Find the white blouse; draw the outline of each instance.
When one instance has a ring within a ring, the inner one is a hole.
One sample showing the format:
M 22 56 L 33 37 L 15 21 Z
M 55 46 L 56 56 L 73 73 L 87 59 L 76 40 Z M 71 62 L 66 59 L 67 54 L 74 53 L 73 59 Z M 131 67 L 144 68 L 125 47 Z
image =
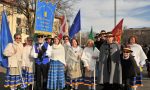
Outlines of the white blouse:
M 96 65 L 96 61 L 98 60 L 99 55 L 99 51 L 95 46 L 94 50 L 93 47 L 85 47 L 83 51 L 83 53 L 81 59 L 84 63 L 85 68 L 86 67 L 89 66 L 89 69 L 93 71 L 94 70 Z M 93 57 L 94 57 L 94 58 L 93 59 Z

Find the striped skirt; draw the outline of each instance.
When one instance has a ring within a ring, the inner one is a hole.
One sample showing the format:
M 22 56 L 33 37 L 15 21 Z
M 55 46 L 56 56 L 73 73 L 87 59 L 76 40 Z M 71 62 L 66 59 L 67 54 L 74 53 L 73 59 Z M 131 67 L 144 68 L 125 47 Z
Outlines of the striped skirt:
M 81 77 L 73 79 L 71 79 L 71 78 L 67 76 L 66 79 L 66 86 L 69 86 L 73 89 L 78 90 L 78 86 L 81 84 L 83 84 L 83 79 Z
M 94 77 L 85 77 L 84 80 L 84 85 L 88 87 L 89 89 L 89 90 L 93 89 L 91 90 L 94 90 Z
M 15 88 L 21 85 L 22 83 L 22 81 L 20 75 L 10 75 L 10 69 L 7 69 L 6 78 L 4 85 L 4 87 L 14 88 L 15 86 Z M 16 69 L 17 69 L 17 68 L 16 67 Z
M 87 71 L 85 68 L 85 74 L 84 81 L 84 85 L 88 87 L 89 89 L 89 90 L 93 89 L 91 90 L 94 90 L 94 75 L 94 71 L 89 70 L 91 71 Z M 95 79 L 96 80 L 96 77 Z M 95 81 L 95 82 L 96 82 L 96 81 Z
M 29 72 L 26 70 L 22 70 L 22 72 L 25 84 L 29 85 L 28 86 L 32 84 L 33 84 L 34 80 L 34 74 Z
M 143 86 L 142 77 L 142 72 L 141 74 L 135 77 L 132 77 L 130 82 L 131 88 L 134 88 L 138 86 Z
M 65 80 L 64 67 L 64 63 L 63 65 L 60 61 L 56 61 L 52 60 L 50 62 L 50 67 L 48 73 L 48 75 L 47 88 L 53 90 L 59 90 L 64 88 L 65 86 Z

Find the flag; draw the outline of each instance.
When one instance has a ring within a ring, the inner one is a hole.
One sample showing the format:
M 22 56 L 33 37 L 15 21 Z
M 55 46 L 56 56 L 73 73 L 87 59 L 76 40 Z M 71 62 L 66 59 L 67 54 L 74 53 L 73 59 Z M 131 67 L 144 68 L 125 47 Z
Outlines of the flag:
M 10 31 L 9 26 L 7 19 L 6 13 L 3 11 L 2 14 L 1 30 L 0 35 L 0 63 L 3 67 L 7 67 L 8 65 L 8 58 L 3 55 L 3 52 L 6 47 L 8 43 L 12 43 L 13 41 Z
M 91 26 L 91 30 L 89 36 L 88 34 L 88 39 L 94 40 L 93 28 Z M 95 48 L 95 43 L 93 46 L 93 52 Z
M 91 26 L 91 30 L 89 36 L 88 34 L 88 38 L 94 40 L 93 28 Z
M 121 37 L 123 32 L 122 28 L 123 22 L 124 19 L 122 19 L 115 27 L 112 31 L 112 35 L 113 34 L 115 39 L 118 43 L 119 45 L 121 41 Z
M 62 38 L 65 34 L 67 27 L 66 29 L 67 24 L 67 21 L 66 16 L 62 16 L 61 21 L 60 32 L 58 36 L 61 40 Z
M 74 20 L 70 29 L 69 34 L 70 38 L 73 38 L 75 34 L 79 32 L 81 28 L 81 24 L 80 15 L 80 10 L 79 10 Z

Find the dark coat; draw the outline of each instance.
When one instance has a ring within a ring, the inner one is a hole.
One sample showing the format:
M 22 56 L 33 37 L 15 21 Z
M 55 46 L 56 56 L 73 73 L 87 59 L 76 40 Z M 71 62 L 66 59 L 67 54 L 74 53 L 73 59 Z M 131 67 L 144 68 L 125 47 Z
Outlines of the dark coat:
M 114 84 L 114 83 L 118 84 L 122 84 L 122 71 L 120 57 L 120 51 L 119 46 L 115 43 L 110 44 L 106 43 L 102 44 L 102 45 L 100 49 L 99 62 L 99 68 L 98 79 L 98 83 L 101 84 L 107 83 Z
M 123 80 L 129 79 L 130 78 L 135 77 L 140 74 L 140 70 L 137 65 L 136 60 L 135 62 L 134 56 L 130 56 L 128 60 L 123 59 L 123 57 L 121 54 L 121 58 L 122 72 L 122 76 Z

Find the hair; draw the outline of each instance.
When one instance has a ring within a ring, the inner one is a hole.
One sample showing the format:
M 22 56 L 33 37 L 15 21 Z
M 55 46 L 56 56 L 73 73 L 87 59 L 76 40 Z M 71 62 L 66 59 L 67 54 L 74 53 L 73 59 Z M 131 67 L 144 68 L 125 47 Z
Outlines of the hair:
M 128 42 L 129 44 L 131 39 L 131 38 L 135 38 L 135 43 L 137 43 L 137 36 L 133 35 L 129 37 Z
M 79 45 L 78 40 L 76 38 L 72 38 L 71 41 L 71 47 L 72 45 L 73 40 L 74 40 L 78 43 L 76 44 Z
M 16 33 L 14 34 L 14 38 L 15 40 L 16 36 L 20 35 L 21 37 L 21 34 L 20 33 Z
M 61 43 L 61 38 L 60 38 L 57 36 L 55 36 L 54 39 L 56 38 L 60 41 L 58 42 Z
M 63 40 L 65 40 L 65 38 L 66 38 L 70 39 L 68 35 L 64 35 L 66 36 L 63 36 Z

